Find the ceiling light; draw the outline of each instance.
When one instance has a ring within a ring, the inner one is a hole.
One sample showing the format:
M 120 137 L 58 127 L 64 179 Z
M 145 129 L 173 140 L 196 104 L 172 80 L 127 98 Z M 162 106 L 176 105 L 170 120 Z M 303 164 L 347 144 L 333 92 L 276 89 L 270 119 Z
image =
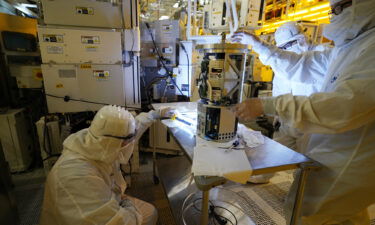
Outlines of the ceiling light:
M 169 16 L 162 16 L 158 19 L 161 20 L 165 20 L 169 19 Z

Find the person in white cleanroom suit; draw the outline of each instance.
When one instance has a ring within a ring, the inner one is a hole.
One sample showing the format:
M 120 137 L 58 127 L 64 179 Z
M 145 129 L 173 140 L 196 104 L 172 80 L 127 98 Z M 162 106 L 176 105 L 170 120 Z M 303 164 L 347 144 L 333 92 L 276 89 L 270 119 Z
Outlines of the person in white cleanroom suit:
M 319 91 L 324 81 L 324 71 L 321 71 L 321 75 L 316 75 L 311 79 L 308 74 L 303 74 L 306 78 L 302 80 L 294 80 L 287 73 L 276 64 L 271 66 L 274 72 L 273 87 L 272 93 L 274 97 L 279 95 L 288 94 L 308 96 Z M 274 34 L 277 47 L 286 51 L 294 52 L 298 54 L 301 54 L 308 51 L 323 51 L 330 48 L 326 45 L 317 45 L 312 43 L 304 34 L 304 30 L 303 26 L 294 22 L 287 22 L 279 27 Z M 278 130 L 274 132 L 273 139 L 278 142 L 294 150 L 298 151 L 297 142 L 302 137 L 302 133 L 297 130 L 290 127 L 277 119 L 274 121 L 281 124 Z M 273 56 L 267 56 L 260 51 L 260 60 L 267 65 L 268 57 L 272 58 Z M 296 71 L 295 76 L 300 77 L 297 73 L 305 73 L 302 71 Z M 292 61 L 289 63 L 296 63 Z
M 318 92 L 321 87 L 324 80 L 325 71 L 320 71 L 320 74 L 315 74 L 312 79 L 308 74 L 302 74 L 305 76 L 303 80 L 294 80 L 289 74 L 276 64 L 273 64 L 272 68 L 274 72 L 273 87 L 273 91 L 272 89 L 273 96 L 277 96 L 290 93 L 294 95 L 299 95 L 308 96 L 313 93 Z M 322 44 L 318 45 L 313 43 L 305 36 L 303 26 L 295 22 L 287 22 L 279 27 L 274 34 L 276 45 L 279 49 L 300 54 L 309 51 L 323 51 L 328 49 L 331 47 Z M 289 126 L 281 121 L 276 117 L 273 124 L 278 124 L 278 129 L 274 132 L 273 137 L 274 140 L 296 151 L 300 151 L 299 146 L 302 139 L 303 133 Z M 267 183 L 273 176 L 273 174 L 266 174 L 262 175 L 258 175 L 252 176 L 248 181 L 252 183 Z M 281 57 L 276 55 L 270 55 L 263 54 L 260 50 L 259 55 L 260 60 L 265 64 L 273 57 Z M 296 73 L 304 73 L 304 71 L 297 71 Z M 296 77 L 301 77 L 300 75 L 296 74 Z M 292 61 L 289 63 L 296 63 Z
M 61 156 L 50 172 L 46 181 L 44 199 L 41 215 L 40 225 L 49 225 L 53 224 L 60 225 L 95 224 L 110 225 L 114 224 L 129 225 L 154 225 L 157 221 L 157 212 L 154 206 L 141 200 L 125 195 L 126 183 L 120 171 L 120 164 L 127 164 L 133 152 L 134 144 L 155 119 L 170 112 L 169 108 L 147 113 L 142 113 L 135 118 L 123 108 L 115 106 L 105 106 L 98 111 L 89 127 L 69 136 L 63 143 L 64 149 Z
M 302 25 L 295 22 L 287 22 L 279 27 L 276 31 L 274 35 L 277 47 L 283 50 L 298 53 L 296 54 L 301 54 L 308 51 L 323 51 L 329 48 L 327 45 L 319 44 L 321 45 L 315 44 L 305 36 L 304 32 L 304 28 Z M 278 96 L 284 94 L 292 93 L 294 95 L 305 95 L 307 96 L 320 90 L 321 86 L 323 82 L 323 76 L 312 79 L 311 80 L 307 79 L 302 82 L 295 81 L 292 79 L 288 79 L 289 75 L 285 73 L 282 69 L 278 70 L 278 65 L 272 65 L 272 68 L 275 74 L 273 81 L 273 91 L 272 89 L 273 96 Z M 267 58 L 260 51 L 260 61 L 267 63 Z
M 268 64 L 274 64 L 283 65 L 282 69 L 292 74 L 298 71 L 303 71 L 307 74 L 313 74 L 319 71 L 327 71 L 321 91 L 308 96 L 295 96 L 288 94 L 275 97 L 248 99 L 237 106 L 237 116 L 245 120 L 253 119 L 262 114 L 277 115 L 285 122 L 291 126 L 309 134 L 303 152 L 309 157 L 319 162 L 323 168 L 311 172 L 307 179 L 300 220 L 300 224 L 320 225 L 325 224 L 343 224 L 366 225 L 370 224 L 367 211 L 367 207 L 375 202 L 375 163 L 375 63 L 375 0 L 330 0 L 332 11 L 331 23 L 325 28 L 323 33 L 326 38 L 334 41 L 335 47 L 331 50 L 327 50 L 323 52 L 308 52 L 294 64 L 289 63 L 299 56 L 291 52 L 281 58 L 271 57 Z M 251 34 L 243 33 L 237 33 L 234 37 L 237 42 L 251 44 L 256 51 L 268 56 L 283 54 L 278 48 L 264 44 Z M 288 198 L 288 203 L 292 202 L 297 184 L 296 180 Z M 289 204 L 286 212 L 289 216 L 292 208 Z

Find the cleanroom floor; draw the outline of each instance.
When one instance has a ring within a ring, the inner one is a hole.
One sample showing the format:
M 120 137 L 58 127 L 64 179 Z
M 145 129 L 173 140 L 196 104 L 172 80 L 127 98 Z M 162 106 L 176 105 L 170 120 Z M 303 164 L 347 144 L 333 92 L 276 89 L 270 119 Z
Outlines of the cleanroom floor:
M 285 225 L 282 208 L 282 200 L 284 199 L 292 181 L 293 177 L 291 172 L 283 172 L 274 177 L 269 184 L 256 185 L 250 184 L 244 186 L 229 183 L 224 186 L 239 193 L 247 201 L 244 205 L 244 209 L 252 218 L 256 225 Z M 20 216 L 20 225 L 38 225 L 40 213 L 43 197 L 43 193 L 45 177 L 43 169 L 37 169 L 30 172 L 11 176 L 16 187 L 15 191 L 18 207 L 18 212 Z M 140 158 L 141 162 L 139 174 L 133 174 L 131 186 L 127 191 L 128 194 L 151 203 L 158 209 L 159 218 L 158 225 L 175 225 L 166 195 L 161 184 L 156 185 L 153 183 L 152 168 L 152 158 L 150 153 L 141 153 Z M 375 207 L 370 207 L 371 225 L 375 225 Z M 160 155 L 157 157 L 164 157 Z M 245 207 L 250 205 L 252 207 Z

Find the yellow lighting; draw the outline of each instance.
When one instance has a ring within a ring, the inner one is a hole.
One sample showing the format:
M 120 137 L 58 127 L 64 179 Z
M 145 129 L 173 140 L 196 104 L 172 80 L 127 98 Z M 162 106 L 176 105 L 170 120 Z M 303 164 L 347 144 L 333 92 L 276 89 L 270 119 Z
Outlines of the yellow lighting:
M 330 5 L 328 2 L 303 9 L 301 9 L 283 16 L 283 19 L 278 21 L 274 22 L 265 23 L 262 29 L 258 30 L 258 32 L 271 32 L 276 29 L 281 25 L 287 22 L 292 21 L 306 20 L 305 19 L 312 21 L 320 21 L 324 20 L 329 19 L 329 15 L 327 15 L 330 10 Z M 305 0 L 308 1 L 315 1 L 313 0 Z M 286 18 L 284 17 L 287 16 Z
M 307 13 L 309 11 L 307 10 L 300 10 L 302 11 L 298 11 L 294 13 L 289 14 L 289 16 L 293 16 Z
M 276 22 L 270 25 L 274 25 L 272 26 L 285 23 L 290 21 L 292 20 L 281 20 L 283 21 Z
M 325 8 L 330 8 L 330 4 L 328 3 L 324 3 L 326 4 L 323 4 L 310 8 L 310 11 L 314 11 Z
M 321 12 L 316 13 L 310 14 L 303 16 L 303 18 L 307 18 L 316 16 L 321 14 Z
M 327 19 L 330 17 L 328 16 L 322 16 L 324 17 L 320 17 L 312 20 L 313 21 L 315 21 Z

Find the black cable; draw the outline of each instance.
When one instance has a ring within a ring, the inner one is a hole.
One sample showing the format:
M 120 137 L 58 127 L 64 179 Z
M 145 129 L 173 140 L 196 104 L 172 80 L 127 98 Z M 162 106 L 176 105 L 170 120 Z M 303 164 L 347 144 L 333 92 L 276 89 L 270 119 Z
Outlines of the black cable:
M 219 206 L 214 205 L 209 199 L 209 205 L 210 203 L 209 209 L 212 210 L 208 213 L 214 218 L 214 224 L 216 224 L 216 221 L 221 225 L 226 223 L 228 221 L 233 225 L 238 225 L 238 221 L 234 213 L 227 209 L 227 208 Z M 215 208 L 219 208 L 224 210 L 228 212 L 232 215 L 235 220 L 235 223 L 234 223 L 229 219 L 216 213 L 215 210 Z M 196 206 L 196 202 L 200 200 L 202 200 L 202 198 L 198 198 L 193 201 L 193 207 L 196 211 L 201 212 L 201 210 Z M 224 221 L 220 220 L 222 219 L 226 220 Z
M 223 207 L 219 206 L 213 206 L 216 208 L 220 208 L 228 212 L 232 215 L 235 220 L 235 225 L 239 224 L 238 223 L 236 216 L 235 217 L 234 213 L 227 209 Z M 228 220 L 226 221 L 230 221 L 232 225 L 233 224 L 234 225 L 231 221 L 224 217 L 226 219 Z M 223 216 L 217 215 L 221 217 Z
M 93 104 L 102 105 L 106 106 L 104 105 L 110 105 L 112 104 L 104 103 L 95 102 L 84 100 L 82 100 L 74 99 L 69 96 L 65 96 L 63 97 L 49 94 L 45 94 L 46 96 L 62 99 L 66 102 L 73 101 L 88 103 Z M 125 106 L 126 109 L 140 110 L 138 108 L 128 107 Z
M 145 80 L 144 76 L 145 78 L 145 73 L 143 69 L 142 68 L 141 66 L 141 74 L 142 72 L 141 78 L 145 91 L 146 96 L 148 104 L 151 105 L 152 103 L 150 96 L 150 94 L 148 90 L 147 91 L 146 86 L 147 86 Z
M 52 148 L 51 144 L 50 139 L 48 128 L 47 121 L 47 116 L 46 114 L 44 118 L 44 122 L 43 139 L 43 145 L 44 149 L 47 154 L 47 157 L 48 159 L 51 154 L 52 156 Z M 48 141 L 48 147 L 47 149 L 46 141 Z
M 165 66 L 164 59 L 159 51 L 159 50 L 154 39 L 152 32 L 148 23 L 146 22 L 145 24 L 150 34 L 154 47 L 155 50 L 162 65 L 165 70 L 167 71 L 168 75 L 171 79 L 173 83 L 181 94 L 181 95 L 186 97 L 187 98 L 189 97 L 185 96 L 174 80 L 172 75 L 174 74 Z
M 185 47 L 183 44 L 184 43 L 181 43 L 181 47 L 185 53 L 186 55 L 188 66 L 187 64 L 188 72 L 188 96 L 190 93 L 190 63 L 189 56 Z

